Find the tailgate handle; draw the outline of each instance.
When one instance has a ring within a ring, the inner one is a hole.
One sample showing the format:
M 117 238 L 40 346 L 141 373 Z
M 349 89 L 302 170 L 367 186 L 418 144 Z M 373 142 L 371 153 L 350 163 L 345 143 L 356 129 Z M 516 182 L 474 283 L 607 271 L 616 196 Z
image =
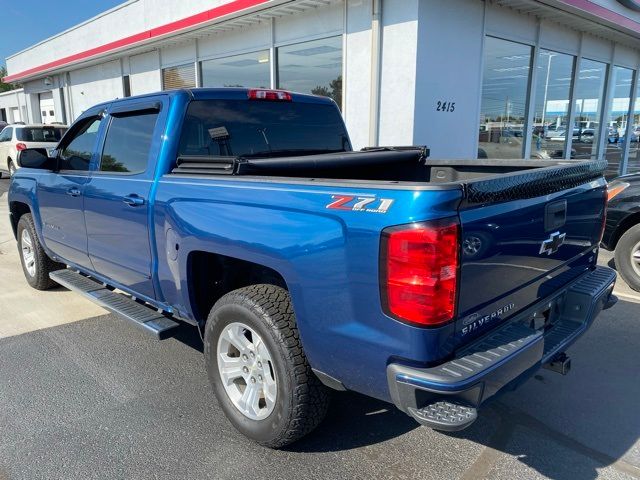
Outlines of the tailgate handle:
M 566 221 L 567 209 L 567 200 L 559 201 L 547 204 L 545 208 L 545 231 L 554 230 L 559 228 L 565 225 Z

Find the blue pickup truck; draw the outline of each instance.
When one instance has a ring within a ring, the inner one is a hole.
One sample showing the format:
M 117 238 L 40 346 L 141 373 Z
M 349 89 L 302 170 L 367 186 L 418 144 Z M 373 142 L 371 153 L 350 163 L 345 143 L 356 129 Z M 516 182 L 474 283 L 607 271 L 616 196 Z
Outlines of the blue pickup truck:
M 498 393 L 515 387 L 543 366 L 565 374 L 571 365 L 565 349 L 588 329 L 600 311 L 614 305 L 615 272 L 596 264 L 605 217 L 607 189 L 601 161 L 432 160 L 426 147 L 381 147 L 353 151 L 339 109 L 331 99 L 274 90 L 195 89 L 167 92 L 107 102 L 84 111 L 53 151 L 24 149 L 9 191 L 10 215 L 26 279 L 36 290 L 64 285 L 162 338 L 184 323 L 195 326 L 202 336 L 207 373 L 222 410 L 239 431 L 263 445 L 278 448 L 297 440 L 317 426 L 325 414 L 331 389 L 354 391 L 393 403 L 424 426 L 449 431 L 463 429 L 475 421 L 479 407 Z

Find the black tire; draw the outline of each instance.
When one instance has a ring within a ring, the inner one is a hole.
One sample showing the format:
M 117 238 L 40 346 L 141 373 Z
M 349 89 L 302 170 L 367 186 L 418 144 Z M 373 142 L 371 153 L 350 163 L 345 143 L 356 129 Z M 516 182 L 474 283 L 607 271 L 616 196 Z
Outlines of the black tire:
M 622 235 L 617 244 L 614 252 L 616 268 L 624 280 L 632 289 L 640 292 L 640 275 L 634 268 L 632 264 L 632 257 L 633 253 L 640 245 L 640 225 L 635 225 L 628 230 Z
M 8 164 L 8 169 L 10 178 L 11 177 L 15 174 L 16 171 L 16 167 L 12 159 L 9 159 Z
M 18 250 L 24 274 L 27 281 L 30 286 L 38 290 L 46 290 L 58 285 L 54 281 L 49 278 L 49 273 L 53 271 L 65 268 L 65 266 L 50 259 L 45 252 L 39 241 L 31 214 L 25 214 L 20 217 L 17 228 L 18 242 Z M 23 230 L 27 231 L 32 244 L 31 249 L 33 253 L 33 258 L 35 269 L 33 276 L 28 270 L 23 253 Z
M 329 391 L 313 373 L 303 351 L 289 294 L 285 289 L 273 285 L 261 284 L 238 289 L 221 297 L 212 308 L 205 327 L 204 346 L 205 361 L 210 382 L 224 413 L 237 430 L 258 443 L 271 448 L 280 448 L 297 441 L 317 427 L 325 417 L 329 403 Z M 218 366 L 217 348 L 219 339 L 226 326 L 239 322 L 254 330 L 261 337 L 271 356 L 277 382 L 277 395 L 273 411 L 263 420 L 254 420 L 244 415 L 232 402 L 223 385 Z

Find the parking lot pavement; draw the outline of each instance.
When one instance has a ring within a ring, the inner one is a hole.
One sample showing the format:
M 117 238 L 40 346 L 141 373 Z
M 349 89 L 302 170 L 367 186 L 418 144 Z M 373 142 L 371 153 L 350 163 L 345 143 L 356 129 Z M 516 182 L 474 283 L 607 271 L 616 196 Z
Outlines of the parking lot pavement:
M 467 430 L 448 435 L 423 428 L 390 405 L 352 393 L 336 393 L 327 420 L 309 437 L 283 451 L 266 450 L 241 437 L 227 422 L 208 386 L 197 332 L 185 326 L 174 338 L 159 342 L 116 316 L 85 313 L 83 319 L 0 339 L 0 479 L 191 479 L 214 478 L 297 479 L 334 478 L 479 479 L 483 478 L 640 479 L 640 417 L 637 413 L 640 331 L 637 327 L 640 306 L 624 299 L 616 307 L 603 313 L 589 332 L 570 351 L 574 369 L 565 377 L 543 370 L 519 390 L 511 392 L 481 411 L 481 418 Z M 20 322 L 24 312 L 38 306 L 25 283 L 10 300 L 22 308 L 11 321 Z M 6 255 L 0 255 L 0 268 L 7 273 L 11 257 L 16 255 L 13 244 Z M 76 301 L 69 292 L 52 291 L 41 295 L 66 296 L 68 302 Z M 50 307 L 40 313 L 50 318 L 61 315 L 56 307 Z M 1 310 L 4 314 L 8 299 L 0 296 Z M 8 320 L 3 314 L 0 325 Z
M 104 314 L 107 312 L 85 299 L 62 288 L 47 292 L 39 292 L 28 287 L 23 275 L 16 246 L 16 242 L 8 220 L 7 192 L 9 184 L 9 179 L 4 178 L 0 180 L 0 311 L 3 317 L 0 323 L 0 338 L 58 325 Z

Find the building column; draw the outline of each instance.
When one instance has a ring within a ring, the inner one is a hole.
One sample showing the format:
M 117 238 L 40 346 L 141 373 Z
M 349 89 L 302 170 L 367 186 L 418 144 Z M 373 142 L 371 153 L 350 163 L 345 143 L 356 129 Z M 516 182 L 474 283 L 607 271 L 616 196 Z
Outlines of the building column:
M 61 88 L 54 88 L 52 91 L 54 104 L 54 108 L 56 113 L 56 117 L 57 121 L 67 124 L 67 118 L 64 100 L 63 89 Z
M 40 123 L 42 120 L 40 110 L 39 94 L 25 94 L 26 102 L 27 118 L 23 118 L 22 121 L 26 123 Z

